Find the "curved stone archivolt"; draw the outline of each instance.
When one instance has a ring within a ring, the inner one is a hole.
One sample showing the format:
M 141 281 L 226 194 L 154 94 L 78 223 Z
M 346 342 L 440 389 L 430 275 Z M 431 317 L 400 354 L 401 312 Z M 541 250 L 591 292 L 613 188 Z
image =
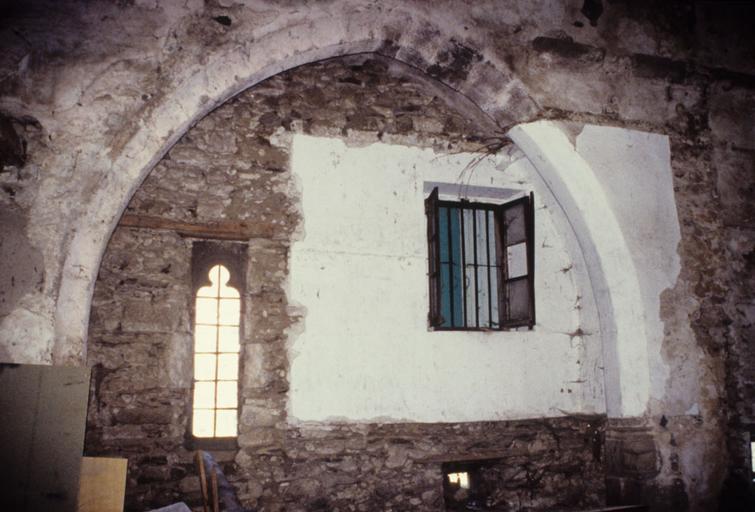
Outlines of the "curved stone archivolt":
M 362 39 L 363 33 L 343 34 L 332 30 L 333 22 L 329 17 L 317 31 L 315 20 L 309 23 L 311 32 L 308 37 L 289 40 L 283 32 L 273 32 L 247 48 L 236 47 L 207 55 L 204 65 L 182 70 L 172 88 L 163 92 L 157 105 L 144 112 L 144 117 L 129 124 L 137 127 L 128 141 L 110 151 L 112 173 L 95 192 L 79 221 L 64 267 L 55 315 L 56 342 L 52 357 L 57 362 L 78 361 L 85 353 L 91 295 L 99 264 L 111 232 L 137 187 L 165 153 L 193 124 L 228 99 L 279 72 L 312 62 L 357 53 L 373 53 L 393 59 L 415 78 L 432 83 L 439 94 L 495 137 L 509 136 L 524 150 L 539 172 L 558 177 L 557 166 L 549 156 L 559 150 L 552 144 L 557 132 L 535 138 L 535 126 L 517 126 L 508 131 L 516 121 L 527 121 L 537 109 L 521 84 L 502 63 L 493 64 L 478 50 L 465 46 L 446 36 L 428 20 L 418 21 L 395 42 L 382 38 Z M 610 263 L 607 277 L 604 264 L 588 265 L 591 281 L 602 283 L 604 300 L 599 301 L 601 330 L 604 334 L 605 354 L 610 369 L 606 372 L 606 391 L 609 411 L 620 416 L 642 414 L 647 402 L 648 368 L 646 350 L 641 343 L 616 341 L 644 339 L 644 334 L 630 331 L 640 329 L 642 310 L 637 288 L 631 285 L 632 279 L 614 277 L 610 269 L 631 268 L 631 258 L 625 247 L 605 247 L 604 251 L 630 265 Z M 611 232 L 619 243 L 622 234 L 615 221 L 610 230 L 574 229 L 594 261 L 600 262 L 598 245 L 592 237 L 597 234 L 604 241 Z M 575 205 L 581 201 L 572 196 L 582 190 L 578 184 L 561 181 L 562 188 L 553 191 L 560 205 Z M 585 226 L 582 210 L 573 207 L 568 214 L 572 226 Z M 609 205 L 604 203 L 600 214 L 588 214 L 593 218 L 609 222 L 612 217 Z M 617 313 L 610 296 L 622 296 L 625 313 Z M 366 31 L 370 34 L 390 32 L 391 21 L 384 21 L 382 26 Z M 359 22 L 346 25 L 367 29 Z M 322 46 L 313 48 L 313 41 L 320 41 Z M 615 286 L 610 286 L 607 279 L 613 279 Z
M 39 250 L 44 276 L 0 322 L 1 355 L 12 362 L 84 365 L 92 290 L 108 240 L 131 197 L 154 166 L 193 125 L 235 95 L 287 69 L 330 58 L 367 52 L 392 59 L 419 79 L 426 80 L 499 140 L 508 135 L 530 160 L 568 220 L 587 263 L 603 341 L 608 415 L 640 419 L 616 442 L 641 460 L 637 467 L 620 468 L 650 483 L 662 503 L 690 503 L 693 510 L 713 509 L 727 469 L 748 486 L 750 453 L 743 444 L 752 415 L 746 410 L 748 383 L 739 373 L 746 356 L 746 255 L 752 240 L 740 227 L 748 225 L 751 139 L 741 113 L 752 111 L 751 66 L 735 60 L 748 45 L 732 44 L 690 22 L 697 34 L 670 34 L 663 13 L 658 20 L 617 2 L 605 6 L 606 14 L 592 13 L 590 29 L 580 17 L 578 6 L 548 2 L 515 2 L 503 9 L 499 2 L 337 1 L 280 7 L 276 2 L 174 2 L 87 3 L 62 14 L 51 7 L 49 20 L 13 18 L 20 24 L 36 24 L 2 56 L 1 112 L 40 128 L 26 168 L 32 176 L 16 199 L 27 218 L 13 226 L 24 243 Z M 645 251 L 620 205 L 606 183 L 602 160 L 582 158 L 567 129 L 534 120 L 547 117 L 625 126 L 669 135 L 663 146 L 650 144 L 668 162 L 669 138 L 674 146 L 674 171 L 658 199 L 679 210 L 683 236 L 679 242 L 676 212 L 655 211 L 667 223 L 666 244 Z M 560 171 L 563 160 L 583 176 L 573 179 Z M 700 38 L 706 51 L 689 50 L 689 42 Z M 650 259 L 671 261 L 668 266 L 654 264 Z M 734 406 L 722 400 L 727 392 Z
M 639 416 L 645 413 L 650 395 L 650 371 L 648 359 L 648 342 L 644 325 L 644 317 L 653 313 L 644 311 L 636 266 L 624 238 L 622 228 L 595 173 L 557 126 L 547 121 L 515 126 L 510 133 L 512 139 L 533 164 L 548 190 L 552 193 L 577 238 L 588 272 L 601 327 L 606 400 L 606 409 L 610 417 L 624 417 Z
M 52 356 L 56 364 L 81 361 L 85 353 L 89 308 L 93 286 L 101 258 L 110 235 L 133 193 L 149 172 L 168 150 L 193 124 L 230 98 L 277 73 L 306 63 L 350 54 L 370 52 L 396 60 L 432 81 L 450 98 L 471 116 L 484 123 L 494 137 L 503 138 L 508 128 L 519 121 L 531 119 L 538 110 L 525 88 L 500 58 L 472 39 L 463 39 L 458 24 L 451 31 L 438 12 L 408 14 L 401 7 L 385 8 L 369 5 L 335 12 L 322 10 L 319 17 L 292 20 L 288 26 L 275 30 L 256 28 L 265 35 L 250 38 L 253 42 L 229 44 L 202 56 L 202 63 L 174 63 L 165 73 L 174 76 L 169 84 L 136 117 L 132 118 L 113 140 L 117 142 L 93 164 L 109 170 L 107 176 L 99 178 L 99 184 L 75 222 L 77 228 L 66 251 L 55 313 L 55 345 Z

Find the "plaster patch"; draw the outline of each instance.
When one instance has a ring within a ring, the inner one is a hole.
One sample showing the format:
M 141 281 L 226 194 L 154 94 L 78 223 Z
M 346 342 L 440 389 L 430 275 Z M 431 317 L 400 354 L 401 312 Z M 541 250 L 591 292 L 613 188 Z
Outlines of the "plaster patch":
M 490 420 L 545 416 L 593 410 L 583 399 L 578 361 L 586 354 L 582 343 L 597 343 L 599 338 L 573 341 L 580 326 L 580 313 L 573 307 L 578 293 L 574 278 L 562 269 L 571 267 L 572 258 L 550 217 L 559 213 L 545 207 L 536 192 L 536 276 L 538 323 L 533 331 L 433 332 L 427 328 L 427 255 L 423 184 L 428 181 L 486 187 L 527 191 L 532 190 L 532 166 L 512 165 L 501 173 L 494 159 L 484 159 L 470 172 L 462 172 L 477 155 L 467 153 L 446 155 L 423 149 L 377 144 L 354 148 L 339 140 L 296 135 L 293 144 L 291 169 L 301 185 L 301 203 L 306 235 L 291 246 L 289 298 L 307 309 L 304 326 L 289 348 L 291 366 L 290 421 L 400 421 L 441 422 Z
M 664 325 L 661 315 L 661 293 L 675 285 L 681 266 L 677 249 L 681 236 L 673 187 L 668 136 L 620 128 L 586 125 L 576 140 L 576 151 L 590 166 L 604 191 L 616 216 L 636 268 L 641 290 L 652 380 L 652 397 L 657 399 L 663 396 L 669 372 L 668 366 L 660 356 L 664 333 Z
M 37 313 L 23 307 L 19 307 L 0 321 L 0 347 L 5 348 L 0 354 L 3 358 L 0 362 L 27 364 L 52 364 L 53 334 L 53 327 L 48 315 Z
M 26 235 L 26 218 L 20 211 L 9 209 L 2 209 L 0 213 L 0 268 L 0 318 L 14 310 L 17 304 L 26 294 L 41 290 L 44 282 L 44 260 L 41 252 L 33 246 Z

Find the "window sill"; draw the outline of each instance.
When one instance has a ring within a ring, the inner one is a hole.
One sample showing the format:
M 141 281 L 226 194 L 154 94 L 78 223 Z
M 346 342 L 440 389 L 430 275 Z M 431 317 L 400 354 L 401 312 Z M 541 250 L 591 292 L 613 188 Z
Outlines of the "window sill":
M 188 436 L 185 442 L 185 447 L 189 450 L 207 450 L 205 451 L 216 450 L 223 451 L 238 450 L 238 443 L 236 437 L 212 438 L 199 438 Z
M 453 332 L 489 332 L 494 333 L 523 331 L 530 330 L 534 330 L 534 326 L 525 323 L 520 325 L 513 325 L 500 328 L 485 328 L 463 327 L 429 327 L 428 331 Z

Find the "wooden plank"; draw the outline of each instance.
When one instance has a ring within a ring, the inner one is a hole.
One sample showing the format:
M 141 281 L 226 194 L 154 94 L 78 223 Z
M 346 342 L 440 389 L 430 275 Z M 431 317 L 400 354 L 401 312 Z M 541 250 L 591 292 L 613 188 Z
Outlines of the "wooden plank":
M 513 455 L 511 453 L 503 452 L 489 452 L 491 453 L 479 454 L 445 454 L 426 457 L 418 460 L 425 463 L 452 463 L 457 462 L 461 463 L 472 462 L 478 462 L 502 460 Z
M 244 241 L 253 238 L 269 238 L 274 236 L 276 229 L 275 225 L 257 222 L 237 221 L 227 221 L 205 224 L 191 223 L 158 217 L 128 214 L 124 214 L 119 221 L 119 227 L 173 231 L 182 236 L 209 239 Z
M 205 451 L 197 451 L 201 459 L 201 465 L 206 473 L 210 475 L 211 481 L 211 497 L 213 501 L 214 512 L 217 512 L 220 501 L 223 505 L 221 509 L 225 512 L 247 512 L 247 509 L 242 507 L 237 498 L 235 489 L 228 481 L 218 463 L 210 453 Z
M 21 512 L 45 510 L 65 512 L 75 512 L 78 492 L 81 458 L 83 451 L 85 424 L 90 373 L 88 368 L 0 364 L 0 410 L 4 416 L 0 424 L 0 486 L 0 509 Z
M 195 459 L 198 470 L 202 500 L 203 512 L 209 512 L 209 499 L 208 494 L 206 474 L 203 457 L 201 451 L 197 451 L 195 454 Z
M 645 505 L 626 505 L 624 506 L 610 506 L 580 511 L 576 512 L 648 512 L 649 507 Z
M 78 499 L 78 512 L 122 512 L 124 504 L 127 466 L 127 458 L 83 457 L 81 466 L 79 494 Z

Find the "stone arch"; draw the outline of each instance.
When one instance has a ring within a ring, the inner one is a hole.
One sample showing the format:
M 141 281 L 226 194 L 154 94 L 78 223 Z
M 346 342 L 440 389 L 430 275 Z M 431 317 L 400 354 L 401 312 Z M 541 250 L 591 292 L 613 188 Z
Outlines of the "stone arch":
M 205 64 L 177 70 L 179 78 L 143 117 L 133 121 L 123 138 L 125 142 L 111 149 L 107 165 L 110 169 L 80 217 L 64 263 L 55 314 L 55 344 L 53 354 L 55 363 L 80 362 L 84 357 L 91 299 L 99 264 L 112 231 L 134 192 L 163 155 L 194 123 L 233 96 L 282 71 L 315 61 L 358 53 L 374 53 L 388 57 L 435 81 L 440 90 L 460 103 L 466 111 L 503 136 L 512 125 L 531 120 L 539 110 L 519 80 L 511 74 L 505 64 L 476 50 L 472 42 L 461 45 L 441 24 L 425 18 L 392 38 L 392 27 L 399 26 L 397 19 L 363 20 L 361 25 L 349 20 L 314 19 L 306 23 L 307 35 L 292 40 L 287 30 L 275 31 L 244 47 L 222 47 L 207 57 Z M 532 130 L 532 125 L 515 128 L 509 134 L 533 164 L 564 209 L 585 252 L 596 297 L 619 292 L 628 298 L 618 303 L 608 299 L 599 310 L 608 366 L 606 388 L 610 415 L 635 415 L 643 413 L 647 398 L 647 353 L 626 342 L 633 336 L 645 336 L 629 327 L 642 313 L 636 283 L 636 271 L 629 266 L 629 279 L 620 278 L 618 265 L 632 261 L 608 204 L 602 201 L 597 211 L 586 212 L 577 207 L 580 193 L 554 165 L 564 147 L 561 141 L 552 147 L 549 137 Z M 603 234 L 593 222 L 601 217 L 609 224 Z M 590 170 L 584 161 L 573 160 L 574 165 Z M 604 260 L 605 253 L 617 261 Z M 389 16 L 400 17 L 394 10 Z
M 545 120 L 516 126 L 509 132 L 509 136 L 530 161 L 564 213 L 577 240 L 586 263 L 593 294 L 597 307 L 602 339 L 607 414 L 612 417 L 641 416 L 645 411 L 650 395 L 650 366 L 647 335 L 638 272 L 620 226 L 609 201 L 592 168 L 577 152 L 565 133 L 554 123 Z
M 459 26 L 449 30 L 440 16 L 437 20 L 415 13 L 411 16 L 399 9 L 383 10 L 377 14 L 369 9 L 334 17 L 334 13 L 322 11 L 317 19 L 297 20 L 244 46 L 221 47 L 203 58 L 204 64 L 174 68 L 177 77 L 170 88 L 136 119 L 132 119 L 102 162 L 102 166 L 109 169 L 79 218 L 64 261 L 54 316 L 55 339 L 53 349 L 54 364 L 79 363 L 85 358 L 86 337 L 92 293 L 100 261 L 110 236 L 129 200 L 149 172 L 176 141 L 198 120 L 233 96 L 278 73 L 310 62 L 357 53 L 374 53 L 391 58 L 432 78 L 453 94 L 463 99 L 470 112 L 474 111 L 502 136 L 509 125 L 534 117 L 538 109 L 521 82 L 510 73 L 507 65 L 495 55 L 483 56 L 480 45 L 471 40 L 465 44 Z M 297 37 L 291 37 L 293 24 L 303 33 Z M 416 20 L 406 28 L 406 18 Z

